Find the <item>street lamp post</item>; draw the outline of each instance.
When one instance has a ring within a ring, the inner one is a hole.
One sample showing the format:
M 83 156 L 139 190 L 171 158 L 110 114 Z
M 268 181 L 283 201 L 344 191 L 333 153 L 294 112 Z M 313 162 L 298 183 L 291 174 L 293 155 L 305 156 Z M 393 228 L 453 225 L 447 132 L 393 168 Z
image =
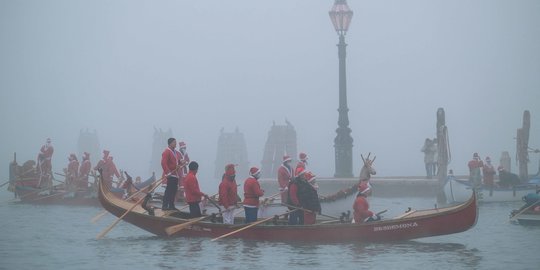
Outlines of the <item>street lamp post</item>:
M 331 20 L 336 31 L 339 36 L 338 52 L 339 64 L 339 106 L 338 111 L 339 115 L 338 122 L 338 127 L 336 130 L 337 135 L 334 141 L 335 153 L 335 172 L 334 177 L 339 178 L 353 178 L 352 170 L 353 158 L 352 154 L 353 140 L 349 126 L 348 109 L 347 105 L 346 84 L 346 49 L 345 36 L 351 21 L 353 14 L 352 10 L 348 6 L 346 0 L 336 0 L 329 13 Z

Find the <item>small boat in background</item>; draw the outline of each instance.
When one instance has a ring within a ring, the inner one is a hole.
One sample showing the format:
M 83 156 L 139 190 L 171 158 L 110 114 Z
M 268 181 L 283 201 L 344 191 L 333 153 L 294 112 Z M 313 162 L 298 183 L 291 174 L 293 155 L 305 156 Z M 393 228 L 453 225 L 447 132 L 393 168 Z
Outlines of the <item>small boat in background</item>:
M 530 193 L 523 197 L 523 200 L 526 204 L 519 209 L 511 211 L 510 221 L 517 220 L 519 224 L 524 225 L 536 225 L 536 226 L 540 225 L 540 193 L 540 189 L 535 193 Z
M 507 188 L 497 187 L 488 187 L 483 185 L 477 188 L 476 189 L 478 200 L 480 202 L 501 202 L 518 201 L 522 200 L 522 197 L 537 190 L 537 185 L 531 184 L 522 184 Z M 463 202 L 470 198 L 473 188 L 469 181 L 465 180 L 461 180 L 454 178 L 450 178 L 445 184 L 443 189 L 449 204 Z

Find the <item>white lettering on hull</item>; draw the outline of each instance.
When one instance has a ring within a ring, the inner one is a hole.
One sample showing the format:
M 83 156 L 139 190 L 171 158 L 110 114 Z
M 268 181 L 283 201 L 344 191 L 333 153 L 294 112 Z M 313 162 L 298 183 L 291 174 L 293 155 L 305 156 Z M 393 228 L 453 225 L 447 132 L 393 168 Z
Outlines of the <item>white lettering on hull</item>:
M 406 223 L 393 225 L 379 226 L 375 226 L 374 229 L 375 232 L 380 231 L 386 231 L 395 230 L 406 229 L 419 226 L 416 222 L 412 222 L 410 223 Z

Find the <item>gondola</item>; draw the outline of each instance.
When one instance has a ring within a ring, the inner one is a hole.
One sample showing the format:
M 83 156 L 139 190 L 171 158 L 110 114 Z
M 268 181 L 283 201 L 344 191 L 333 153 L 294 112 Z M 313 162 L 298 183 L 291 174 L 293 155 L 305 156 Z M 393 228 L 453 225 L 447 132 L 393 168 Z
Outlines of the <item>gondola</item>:
M 92 186 L 84 190 L 66 190 L 63 184 L 47 188 L 37 188 L 31 185 L 20 185 L 16 184 L 14 190 L 19 202 L 28 204 L 51 205 L 87 206 L 100 206 L 97 195 L 97 187 Z M 130 186 L 130 193 L 135 193 L 138 189 L 145 188 L 155 181 L 155 175 L 145 181 L 135 185 Z M 124 197 L 125 190 L 121 188 L 112 188 L 110 193 L 120 199 Z
M 278 241 L 351 242 L 382 242 L 406 240 L 457 233 L 465 231 L 471 228 L 476 224 L 478 213 L 477 201 L 475 193 L 464 203 L 450 207 L 412 211 L 398 217 L 379 221 L 355 224 L 345 220 L 319 220 L 313 225 L 286 225 L 283 219 L 278 216 L 272 218 L 260 219 L 256 223 L 261 223 L 240 231 L 248 224 L 243 224 L 243 217 L 238 217 L 233 225 L 222 224 L 214 215 L 191 219 L 187 213 L 179 211 L 164 211 L 157 209 L 152 211 L 152 215 L 140 205 L 136 205 L 132 202 L 123 201 L 115 196 L 100 180 L 98 191 L 99 200 L 104 208 L 115 216 L 120 217 L 125 221 L 153 234 L 164 237 L 204 237 L 217 238 L 233 232 L 229 237 L 257 240 Z M 165 230 L 173 226 L 183 224 L 189 222 L 189 226 L 170 235 Z

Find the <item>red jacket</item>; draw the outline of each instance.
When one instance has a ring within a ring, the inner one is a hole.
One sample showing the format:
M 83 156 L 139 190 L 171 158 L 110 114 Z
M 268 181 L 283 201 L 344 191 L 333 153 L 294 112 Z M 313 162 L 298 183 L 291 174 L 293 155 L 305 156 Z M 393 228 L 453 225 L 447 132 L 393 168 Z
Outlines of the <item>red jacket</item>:
M 355 201 L 353 205 L 354 213 L 354 219 L 356 223 L 363 223 L 365 219 L 370 217 L 373 216 L 373 211 L 372 213 L 369 209 L 369 204 L 365 197 L 363 196 L 358 196 Z
M 288 189 L 289 193 L 288 192 L 292 205 L 295 206 L 300 206 L 300 202 L 297 195 L 298 187 L 296 183 L 292 182 L 291 182 Z
M 292 174 L 288 168 L 283 165 L 281 165 L 278 170 L 278 182 L 281 189 L 283 189 L 288 186 L 288 184 L 292 177 Z
M 78 175 L 79 166 L 79 162 L 76 160 L 71 160 L 68 165 L 67 171 L 69 176 L 72 177 L 77 177 Z
M 223 205 L 226 209 L 230 206 L 234 205 L 238 202 L 237 189 L 236 181 L 233 179 L 234 180 L 229 179 L 229 177 L 224 175 L 222 179 L 222 181 L 219 186 L 219 201 L 220 205 Z
M 245 180 L 244 185 L 244 200 L 243 202 L 244 206 L 253 206 L 258 207 L 259 205 L 259 197 L 262 197 L 265 193 L 261 190 L 260 185 L 257 179 L 253 177 L 250 177 Z
M 179 178 L 178 168 L 179 160 L 179 156 L 177 151 L 167 147 L 163 152 L 162 154 L 161 165 L 163 169 L 163 176 L 164 176 L 170 173 L 173 177 Z M 163 182 L 166 183 L 166 181 Z
M 84 160 L 81 165 L 79 169 L 79 174 L 81 177 L 85 177 L 89 175 L 91 168 L 91 164 L 90 160 Z
M 54 147 L 53 146 L 49 144 L 50 145 L 44 144 L 40 149 L 40 153 L 43 157 L 44 158 L 50 160 L 52 157 L 54 151 Z
M 190 171 L 184 180 L 184 185 L 185 199 L 187 203 L 191 203 L 200 202 L 201 198 L 205 194 L 200 191 L 198 182 L 195 171 Z
M 472 170 L 474 169 L 483 167 L 483 162 L 480 160 L 476 160 L 474 159 L 470 161 L 469 160 L 468 165 L 469 169 Z

